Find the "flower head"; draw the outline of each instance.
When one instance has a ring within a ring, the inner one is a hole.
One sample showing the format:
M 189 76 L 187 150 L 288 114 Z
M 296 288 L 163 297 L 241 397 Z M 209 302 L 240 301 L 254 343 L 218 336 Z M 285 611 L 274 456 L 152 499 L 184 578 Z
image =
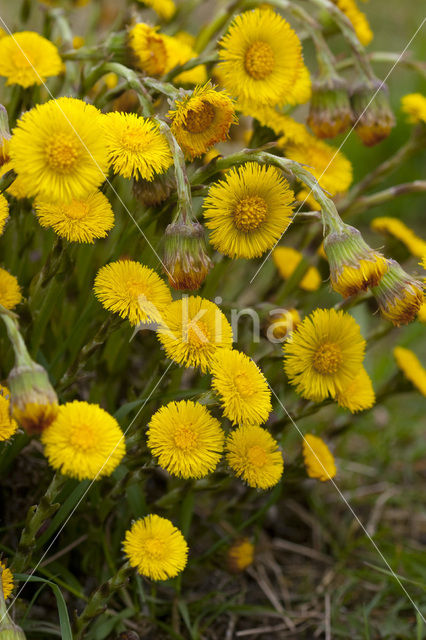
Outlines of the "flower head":
M 220 349 L 215 356 L 211 367 L 212 381 L 212 388 L 220 397 L 224 415 L 235 425 L 259 425 L 267 420 L 272 409 L 271 400 L 271 393 L 267 382 L 263 374 L 253 360 L 243 353 L 235 350 L 225 349 Z
M 386 85 L 378 81 L 372 86 L 359 85 L 353 92 L 351 100 L 355 123 L 355 130 L 365 146 L 372 146 L 380 142 L 389 136 L 391 131 L 395 124 L 395 118 L 390 106 L 388 98 L 388 91 Z
M 13 590 L 14 586 L 14 582 L 12 573 L 9 568 L 6 567 L 5 563 L 0 560 L 0 566 L 1 570 L 0 577 L 1 585 L 3 593 L 4 600 L 6 600 L 11 594 Z
M 166 72 L 168 64 L 168 55 L 166 45 L 163 36 L 159 33 L 157 28 L 153 28 L 146 24 L 142 23 L 136 23 L 130 30 L 128 35 L 129 47 L 134 56 L 137 67 L 141 70 L 152 76 L 158 76 L 162 75 Z
M 56 46 L 47 39 L 32 31 L 22 31 L 0 39 L 0 75 L 7 78 L 7 85 L 17 84 L 25 88 L 35 85 L 42 85 L 48 77 L 57 75 L 62 72 L 63 65 Z
M 268 328 L 268 336 L 271 341 L 271 337 L 276 341 L 281 342 L 291 334 L 301 322 L 301 318 L 299 312 L 294 308 L 287 310 L 277 310 L 274 312 L 270 312 L 271 317 Z
M 98 190 L 81 199 L 73 200 L 66 205 L 59 202 L 47 202 L 37 198 L 35 205 L 35 210 L 38 219 L 42 227 L 52 227 L 57 234 L 71 242 L 92 243 L 98 238 L 106 237 L 114 224 L 114 216 L 112 208 L 108 200 L 104 194 Z
M 172 190 L 176 188 L 175 178 L 172 171 L 168 170 L 166 173 L 160 174 L 155 174 L 152 180 L 141 179 L 133 180 L 132 188 L 134 197 L 142 203 L 146 207 L 156 207 L 167 200 Z
M 12 310 L 21 302 L 22 298 L 20 287 L 18 283 L 17 278 L 4 269 L 0 268 L 0 304 L 8 310 Z
M 384 318 L 390 321 L 396 326 L 407 324 L 413 321 L 423 302 L 423 287 L 422 283 L 416 280 L 402 269 L 398 262 L 388 259 L 388 269 L 377 286 L 372 288 L 372 292 L 376 298 L 381 312 Z
M 303 254 L 293 248 L 280 246 L 275 249 L 272 254 L 273 260 L 282 278 L 286 280 L 293 274 L 303 257 Z M 314 266 L 310 266 L 298 285 L 306 291 L 316 291 L 321 285 L 322 280 L 319 272 Z
M 27 195 L 37 195 L 49 201 L 59 200 L 63 203 L 67 203 L 74 199 L 84 198 L 104 181 L 107 167 L 107 155 L 100 112 L 93 106 L 74 98 L 63 97 L 36 106 L 22 115 L 15 128 L 10 143 L 10 153 L 12 164 L 20 179 Z
M 0 168 L 10 161 L 9 152 L 9 143 L 11 136 L 9 128 L 9 123 L 8 114 L 6 108 L 0 103 Z
M 273 246 L 285 231 L 290 223 L 292 212 L 293 193 L 279 171 L 274 167 L 263 166 L 250 162 L 237 169 L 232 169 L 226 173 L 225 177 L 210 187 L 209 194 L 204 203 L 206 227 L 212 230 L 210 241 L 217 250 L 232 258 L 251 258 L 259 256 Z
M 169 285 L 176 290 L 196 290 L 200 288 L 213 265 L 207 253 L 204 228 L 198 223 L 174 222 L 165 229 L 165 241 L 164 264 L 168 274 Z
M 295 81 L 293 85 L 289 90 L 285 97 L 284 104 L 294 105 L 305 104 L 311 99 L 312 91 L 312 84 L 309 70 L 305 64 L 303 63 L 300 67 Z
M 383 233 L 387 233 L 404 243 L 408 250 L 415 256 L 421 257 L 426 254 L 426 242 L 415 234 L 403 221 L 397 218 L 389 217 L 379 217 L 372 220 L 371 224 L 371 228 L 376 231 Z
M 267 106 L 256 106 L 250 105 L 241 109 L 245 115 L 250 115 L 258 121 L 263 126 L 269 128 L 280 137 L 276 144 L 280 149 L 287 144 L 291 143 L 299 145 L 307 143 L 312 137 L 309 133 L 306 127 L 289 116 L 284 114 L 273 107 Z
M 160 277 L 151 269 L 135 261 L 129 260 L 120 260 L 106 265 L 99 270 L 95 279 L 94 286 L 95 295 L 106 309 L 119 314 L 121 318 L 128 318 L 131 325 L 136 325 L 140 323 L 160 322 L 162 313 L 172 301 L 169 289 Z
M 147 433 L 147 444 L 153 455 L 158 458 L 159 465 L 173 475 L 183 478 L 202 478 L 215 469 L 221 457 L 224 443 L 224 433 L 218 420 L 211 416 L 205 406 L 191 401 L 172 402 L 162 407 L 152 416 Z
M 296 390 L 305 398 L 316 401 L 320 401 L 330 396 L 334 398 L 356 375 L 363 361 L 365 346 L 365 341 L 361 336 L 359 326 L 351 315 L 342 311 L 337 311 L 333 309 L 316 309 L 313 313 L 306 317 L 292 334 L 291 338 L 284 345 L 284 368 L 291 384 L 296 386 Z
M 163 316 L 163 324 L 158 331 L 158 337 L 165 350 L 167 356 L 179 364 L 186 367 L 197 366 L 204 372 L 212 365 L 213 359 L 219 347 L 231 348 L 233 339 L 231 326 L 217 305 L 198 296 L 189 296 L 173 302 L 165 310 Z
M 216 91 L 209 81 L 206 85 L 196 87 L 192 93 L 176 100 L 174 109 L 168 112 L 168 116 L 171 120 L 171 130 L 180 146 L 189 156 L 194 157 L 200 156 L 217 143 L 226 139 L 231 125 L 236 122 L 233 102 L 224 92 Z
M 65 475 L 82 480 L 87 479 L 94 480 L 98 478 L 111 475 L 121 461 L 125 454 L 124 436 L 117 421 L 108 413 L 96 404 L 92 404 L 82 401 L 73 401 L 60 406 L 56 418 L 47 429 L 43 431 L 41 438 L 45 448 L 45 454 L 51 466 Z
M 115 173 L 127 178 L 142 178 L 146 180 L 153 180 L 155 173 L 164 173 L 172 163 L 172 157 L 168 143 L 165 137 L 161 134 L 157 125 L 144 118 L 140 117 L 133 113 L 126 113 L 112 112 L 104 116 L 104 134 L 108 155 L 109 162 Z
M 422 365 L 416 354 L 410 350 L 399 346 L 394 348 L 393 353 L 394 357 L 399 368 L 407 379 L 411 381 L 415 387 L 419 390 L 422 395 L 426 396 L 426 370 Z
M 0 192 L 0 235 L 2 234 L 8 217 L 9 210 L 8 203 L 5 197 Z
M 412 94 L 408 94 L 402 97 L 401 102 L 401 108 L 402 112 L 406 114 L 410 123 L 414 123 L 422 122 L 426 123 L 426 97 L 419 93 L 414 93 Z
M 248 538 L 239 538 L 229 548 L 227 554 L 227 562 L 229 570 L 234 573 L 238 573 L 243 571 L 253 564 L 255 552 L 255 547 Z
M 10 394 L 9 390 L 5 386 L 0 385 L 0 442 L 8 440 L 18 430 L 18 426 L 15 420 L 11 417 Z
M 143 4 L 153 9 L 161 19 L 168 21 L 172 18 L 176 11 L 176 7 L 173 0 L 139 0 Z
M 284 103 L 299 75 L 303 64 L 301 46 L 298 36 L 286 20 L 276 13 L 270 10 L 255 9 L 236 16 L 227 33 L 220 42 L 220 58 L 219 71 L 229 94 L 238 97 L 239 101 L 273 105 Z
M 242 478 L 249 486 L 262 489 L 270 488 L 278 483 L 282 475 L 284 466 L 282 454 L 277 443 L 267 431 L 259 426 L 248 425 L 239 427 L 228 436 L 226 443 L 226 458 L 229 465 L 237 477 Z
M 366 370 L 362 366 L 356 375 L 342 390 L 337 393 L 336 398 L 339 406 L 349 409 L 353 413 L 369 409 L 375 404 L 375 395 L 371 380 Z
M 327 79 L 316 81 L 313 86 L 308 123 L 315 135 L 319 138 L 332 138 L 346 131 L 350 126 L 353 118 L 351 108 L 347 87 L 345 82 L 338 78 Z
M 131 566 L 135 567 L 140 574 L 153 580 L 166 580 L 179 574 L 185 567 L 187 562 L 188 546 L 181 532 L 168 520 L 156 515 L 149 515 L 144 518 L 140 519 L 133 523 L 131 529 L 126 532 L 123 547 L 125 553 L 129 560 Z
M 331 282 L 333 289 L 345 297 L 352 295 L 377 285 L 387 271 L 388 263 L 381 253 L 370 248 L 364 240 L 360 232 L 355 227 L 344 225 L 337 231 L 333 231 L 326 236 L 323 244 L 325 253 L 329 262 Z
M 303 441 L 303 454 L 305 466 L 308 476 L 312 478 L 316 478 L 323 482 L 332 479 L 336 474 L 336 468 L 334 458 L 328 447 L 322 439 L 311 434 L 306 434 Z
M 367 18 L 365 14 L 359 10 L 355 0 L 332 0 L 347 17 L 351 23 L 356 34 L 359 40 L 363 46 L 367 46 L 373 38 L 373 33 Z

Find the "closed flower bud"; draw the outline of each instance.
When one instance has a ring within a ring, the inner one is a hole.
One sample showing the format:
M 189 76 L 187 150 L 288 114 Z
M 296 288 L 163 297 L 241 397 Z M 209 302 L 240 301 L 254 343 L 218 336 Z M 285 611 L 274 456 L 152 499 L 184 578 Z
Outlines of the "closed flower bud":
M 375 286 L 379 283 L 388 268 L 387 260 L 378 252 L 372 249 L 364 240 L 360 232 L 355 227 L 344 225 L 340 230 L 329 233 L 324 240 L 324 250 L 329 262 L 331 283 L 334 290 L 346 297 Z
M 355 128 L 356 132 L 366 146 L 372 146 L 380 142 L 389 136 L 391 130 L 395 124 L 395 118 L 389 103 L 387 86 L 378 82 L 373 86 L 369 86 L 361 85 L 355 89 L 351 100 L 355 121 Z
M 200 288 L 213 264 L 207 254 L 203 225 L 196 223 L 186 223 L 178 221 L 167 226 L 165 233 L 165 241 L 164 264 L 168 272 L 169 285 L 173 288 L 179 290 L 196 290 Z
M 11 135 L 9 130 L 8 115 L 6 110 L 4 106 L 0 103 L 0 167 L 9 161 L 9 152 L 8 148 Z
M 396 326 L 410 323 L 414 320 L 423 302 L 423 287 L 422 283 L 416 280 L 402 269 L 398 262 L 390 259 L 388 261 L 388 270 L 378 285 L 372 289 L 372 291 L 377 301 L 383 317 L 391 322 Z
M 176 186 L 173 172 L 169 171 L 163 174 L 156 174 L 152 181 L 141 179 L 133 181 L 133 193 L 135 198 L 147 207 L 154 207 L 159 205 L 165 201 L 169 196 L 171 192 Z
M 353 116 L 352 112 L 346 84 L 341 78 L 328 78 L 323 80 L 319 80 L 313 83 L 312 93 L 308 123 L 315 134 L 318 138 L 332 138 L 348 130 L 352 122 Z

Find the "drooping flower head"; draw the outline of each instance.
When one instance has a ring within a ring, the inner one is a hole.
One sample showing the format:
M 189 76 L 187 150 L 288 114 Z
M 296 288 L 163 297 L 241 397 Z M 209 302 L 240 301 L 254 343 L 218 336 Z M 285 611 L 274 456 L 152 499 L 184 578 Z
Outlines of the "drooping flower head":
M 17 278 L 4 269 L 0 267 L 0 304 L 7 309 L 12 310 L 21 302 L 22 298 L 21 290 Z
M 209 81 L 206 85 L 196 87 L 192 93 L 176 101 L 173 109 L 167 114 L 171 121 L 171 130 L 182 149 L 192 158 L 202 155 L 214 145 L 226 139 L 231 125 L 236 122 L 234 106 L 233 102 L 224 92 L 216 91 Z
M 18 425 L 11 415 L 10 394 L 9 390 L 0 384 L 0 442 L 8 440 L 18 430 Z
M 32 31 L 21 31 L 0 39 L 0 75 L 7 78 L 7 85 L 17 84 L 25 88 L 35 85 L 42 85 L 48 77 L 62 73 L 63 65 L 56 46 L 47 39 Z
M 394 348 L 393 353 L 394 357 L 399 368 L 403 373 L 406 378 L 412 382 L 422 395 L 426 396 L 426 370 L 422 365 L 416 354 L 410 350 L 399 346 Z
M 163 324 L 158 331 L 158 338 L 163 346 L 168 357 L 184 367 L 199 366 L 203 373 L 212 365 L 214 356 L 220 347 L 231 349 L 233 339 L 231 326 L 222 312 L 217 305 L 198 296 L 189 296 L 173 302 L 168 306 L 163 315 Z
M 309 477 L 318 479 L 323 482 L 331 479 L 335 476 L 337 471 L 333 455 L 324 441 L 320 438 L 311 434 L 306 434 L 303 441 L 303 454 L 306 471 Z
M 302 253 L 291 247 L 280 246 L 275 249 L 272 254 L 273 260 L 282 278 L 286 280 L 293 274 L 303 257 Z M 314 266 L 310 266 L 298 285 L 306 291 L 316 291 L 321 285 L 322 280 L 319 272 Z
M 107 236 L 109 230 L 114 226 L 114 216 L 112 208 L 106 196 L 98 190 L 81 199 L 73 200 L 66 205 L 59 202 L 47 202 L 37 198 L 35 205 L 35 211 L 40 224 L 44 227 L 51 227 L 61 237 L 71 242 L 92 243 L 98 238 L 103 238 Z
M 420 122 L 426 123 L 426 97 L 420 93 L 413 93 L 405 95 L 401 99 L 401 108 L 402 112 L 408 116 L 408 121 L 414 124 Z
M 173 301 L 169 289 L 155 271 L 135 261 L 129 260 L 120 260 L 106 265 L 99 270 L 95 279 L 94 286 L 95 295 L 106 309 L 118 314 L 123 318 L 128 318 L 131 325 L 161 321 L 162 314 L 166 307 Z
M 173 475 L 183 478 L 201 478 L 214 471 L 221 457 L 224 443 L 224 433 L 218 420 L 211 416 L 205 406 L 191 401 L 172 402 L 162 407 L 152 416 L 147 433 L 147 444 L 153 455 L 158 458 L 159 465 Z
M 225 87 L 230 95 L 237 97 L 242 102 L 274 105 L 284 103 L 299 75 L 303 63 L 301 46 L 298 36 L 285 19 L 271 10 L 255 9 L 236 16 L 227 33 L 219 43 L 221 48 L 219 54 L 220 59 L 219 70 Z
M 259 426 L 249 425 L 239 427 L 228 436 L 226 443 L 226 458 L 229 465 L 237 477 L 241 478 L 251 487 L 263 489 L 268 489 L 277 484 L 282 476 L 284 466 L 282 454 L 276 442 L 269 432 Z
M 326 236 L 323 245 L 330 267 L 330 278 L 333 289 L 345 297 L 349 296 L 376 286 L 388 270 L 388 262 L 381 253 L 372 249 L 364 240 L 360 232 L 354 227 L 345 224 L 337 231 L 333 231 Z
M 314 133 L 319 138 L 333 138 L 342 133 L 348 130 L 352 122 L 353 116 L 349 98 L 348 89 L 345 82 L 339 78 L 318 79 L 313 85 L 312 94 L 308 119 L 308 124 Z
M 356 375 L 362 364 L 366 342 L 361 335 L 359 326 L 351 315 L 343 311 L 337 311 L 333 309 L 316 309 L 313 313 L 306 317 L 292 334 L 290 339 L 284 344 L 284 368 L 290 382 L 303 397 L 315 401 L 320 401 L 330 396 L 334 398 Z
M 351 99 L 352 108 L 354 114 L 355 130 L 361 140 L 365 146 L 373 146 L 379 143 L 390 135 L 391 130 L 395 125 L 395 118 L 389 103 L 387 86 L 377 80 L 376 82 L 368 85 L 360 85 L 354 89 Z
M 234 573 L 239 573 L 243 571 L 253 564 L 255 552 L 255 547 L 251 541 L 247 538 L 241 538 L 236 540 L 228 549 L 226 558 L 229 570 Z
M 388 260 L 388 270 L 376 287 L 372 288 L 372 292 L 376 299 L 383 317 L 391 322 L 396 326 L 407 324 L 413 321 L 423 302 L 423 285 L 403 270 L 399 263 L 391 259 Z
M 371 228 L 376 231 L 389 234 L 403 242 L 412 255 L 422 257 L 426 254 L 426 242 L 418 236 L 401 220 L 397 218 L 384 216 L 373 219 L 371 223 Z
M 167 226 L 165 232 L 164 265 L 168 275 L 169 286 L 177 290 L 199 290 L 213 264 L 207 253 L 204 228 L 201 224 L 178 221 Z
M 68 203 L 73 199 L 84 198 L 104 181 L 107 168 L 107 153 L 104 138 L 104 131 L 100 113 L 95 107 L 75 98 L 62 97 L 36 106 L 22 115 L 15 128 L 10 143 L 10 155 L 13 166 L 27 195 L 38 196 L 47 200 Z
M 125 454 L 124 436 L 117 421 L 107 412 L 97 405 L 82 401 L 73 401 L 60 406 L 56 418 L 47 429 L 43 431 L 41 438 L 49 464 L 64 475 L 82 480 L 87 479 L 94 480 L 98 478 L 110 475 L 120 463 Z
M 366 370 L 362 366 L 355 377 L 340 391 L 336 395 L 336 399 L 339 405 L 340 406 L 349 409 L 353 413 L 369 409 L 375 404 L 375 394 L 371 380 Z
M 224 415 L 235 425 L 259 425 L 267 420 L 272 409 L 271 400 L 271 393 L 267 382 L 263 374 L 253 360 L 243 353 L 235 350 L 220 349 L 215 356 L 211 367 L 212 381 L 212 388 L 219 395 Z
M 127 178 L 140 178 L 151 181 L 156 174 L 165 172 L 172 163 L 172 157 L 167 140 L 160 132 L 158 126 L 152 122 L 133 113 L 126 113 L 112 112 L 104 116 L 104 134 L 109 163 L 115 173 Z
M 188 546 L 180 530 L 173 525 L 170 521 L 157 515 L 152 514 L 134 522 L 130 530 L 126 532 L 123 544 L 124 552 L 128 558 L 131 566 L 136 568 L 140 574 L 153 580 L 166 580 L 179 574 L 185 567 L 187 562 Z
M 204 213 L 207 228 L 212 230 L 209 241 L 220 252 L 232 258 L 251 258 L 259 256 L 272 247 L 286 230 L 291 221 L 293 194 L 286 181 L 275 167 L 265 166 L 250 162 L 237 169 L 234 168 L 227 172 L 224 178 L 211 186 L 207 197 L 204 202 Z

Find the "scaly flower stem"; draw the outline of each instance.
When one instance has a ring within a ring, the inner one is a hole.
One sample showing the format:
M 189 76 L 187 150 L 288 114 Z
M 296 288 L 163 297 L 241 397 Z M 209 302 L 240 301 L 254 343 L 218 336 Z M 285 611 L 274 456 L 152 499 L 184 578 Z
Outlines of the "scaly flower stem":
M 374 207 L 390 201 L 399 196 L 412 193 L 424 193 L 426 190 L 426 181 L 417 180 L 412 182 L 400 184 L 368 196 L 362 196 L 357 199 L 350 205 L 344 209 L 345 216 L 347 216 L 361 213 Z
M 5 324 L 9 339 L 13 347 L 15 358 L 15 366 L 27 366 L 30 359 L 26 345 L 19 330 L 17 319 L 8 314 L 4 313 L 0 310 L 1 317 Z
M 36 536 L 44 522 L 54 514 L 59 509 L 60 504 L 54 502 L 58 496 L 67 478 L 56 472 L 44 495 L 41 499 L 38 505 L 31 506 L 27 512 L 26 523 L 22 532 L 16 553 L 11 564 L 11 570 L 15 573 L 23 573 L 31 563 L 31 557 L 35 548 Z

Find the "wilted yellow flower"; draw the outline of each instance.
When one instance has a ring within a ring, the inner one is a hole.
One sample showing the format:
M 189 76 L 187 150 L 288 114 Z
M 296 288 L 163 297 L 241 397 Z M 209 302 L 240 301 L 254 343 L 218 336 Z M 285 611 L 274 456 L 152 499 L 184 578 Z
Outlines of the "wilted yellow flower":
M 220 397 L 223 413 L 234 425 L 249 425 L 254 424 L 259 425 L 267 420 L 272 409 L 271 400 L 271 393 L 267 382 L 263 374 L 253 360 L 243 353 L 235 350 L 225 349 L 220 349 L 215 356 L 211 365 L 212 387 Z
M 364 367 L 361 367 L 356 375 L 342 390 L 337 393 L 336 398 L 339 406 L 349 409 L 353 413 L 369 409 L 375 404 L 375 395 L 371 380 Z
M 114 216 L 111 205 L 105 195 L 97 190 L 83 199 L 73 200 L 68 204 L 46 202 L 39 199 L 35 201 L 35 211 L 40 224 L 44 227 L 52 227 L 57 234 L 71 242 L 92 243 L 98 238 L 106 237 L 109 231 L 114 225 Z
M 371 228 L 376 231 L 390 234 L 405 244 L 408 250 L 415 256 L 421 257 L 426 254 L 426 242 L 418 236 L 400 219 L 391 217 L 379 217 L 372 220 L 371 224 Z
M 412 382 L 415 387 L 419 390 L 422 395 L 426 396 L 426 370 L 422 365 L 420 361 L 414 352 L 408 349 L 399 346 L 394 348 L 393 353 L 398 366 L 406 378 Z
M 15 306 L 21 302 L 22 298 L 20 287 L 18 283 L 17 278 L 4 269 L 0 268 L 0 304 L 7 309 L 11 310 L 15 308 Z
M 351 23 L 360 42 L 365 46 L 369 44 L 373 38 L 373 33 L 367 18 L 365 14 L 359 10 L 355 1 L 356 0 L 332 0 L 347 17 Z
M 401 109 L 408 117 L 408 121 L 412 123 L 417 123 L 421 121 L 426 123 L 426 97 L 419 93 L 414 93 L 412 94 L 408 94 L 402 97 L 401 102 Z
M 296 269 L 303 257 L 302 253 L 290 247 L 277 247 L 272 254 L 273 260 L 281 276 L 284 280 L 289 279 Z M 322 280 L 319 272 L 314 266 L 310 266 L 300 282 L 298 286 L 307 291 L 315 291 L 321 286 Z
M 121 461 L 125 454 L 124 436 L 117 421 L 107 412 L 96 404 L 92 404 L 82 401 L 73 401 L 60 406 L 55 420 L 42 433 L 41 438 L 49 464 L 64 475 L 82 480 L 87 479 L 94 480 L 98 478 L 111 475 Z
M 311 434 L 306 434 L 303 441 L 303 454 L 305 466 L 308 476 L 312 478 L 316 478 L 322 481 L 326 481 L 332 479 L 336 474 L 336 467 L 333 455 L 331 453 L 328 447 L 322 439 Z
M 176 11 L 176 7 L 173 0 L 138 0 L 143 4 L 153 9 L 157 14 L 160 18 L 167 21 L 171 19 Z
M 9 210 L 8 203 L 5 197 L 0 192 L 0 235 L 2 234 L 5 226 L 6 221 L 8 217 Z
M 130 530 L 126 531 L 125 538 L 123 545 L 124 552 L 128 558 L 131 566 L 136 568 L 140 574 L 153 580 L 165 580 L 174 577 L 184 569 L 187 562 L 188 546 L 181 532 L 168 520 L 156 515 L 149 515 L 134 522 Z
M 171 303 L 164 311 L 162 324 L 158 331 L 158 337 L 165 350 L 167 357 L 186 367 L 197 366 L 204 372 L 211 366 L 215 354 L 219 347 L 231 348 L 233 339 L 231 326 L 217 305 L 198 296 L 189 296 Z
M 152 416 L 147 433 L 147 444 L 153 456 L 157 457 L 159 465 L 173 475 L 183 478 L 201 478 L 214 471 L 221 457 L 224 443 L 224 433 L 218 420 L 211 416 L 205 406 L 191 401 L 172 402 L 162 407 Z
M 161 321 L 162 314 L 172 301 L 172 297 L 168 288 L 161 278 L 151 269 L 138 262 L 130 260 L 120 260 L 106 265 L 99 270 L 95 279 L 94 286 L 95 295 L 106 309 L 118 314 L 123 318 L 128 318 L 131 325 L 142 323 L 157 322 Z
M 8 389 L 0 384 L 0 442 L 7 440 L 17 431 L 18 427 L 17 423 L 11 416 L 10 397 L 10 393 Z
M 48 77 L 60 74 L 62 70 L 62 61 L 59 55 L 57 47 L 45 38 L 32 31 L 21 31 L 0 39 L 0 75 L 7 78 L 7 85 L 17 84 L 25 88 L 35 85 L 42 85 Z
M 276 442 L 266 429 L 254 425 L 240 426 L 228 436 L 226 443 L 226 458 L 229 465 L 236 475 L 245 481 L 249 486 L 262 489 L 270 488 L 278 483 L 282 475 L 284 466 L 282 454 Z
M 265 166 L 250 162 L 236 169 L 230 169 L 223 179 L 212 185 L 204 202 L 204 214 L 207 228 L 212 230 L 209 241 L 220 252 L 232 258 L 251 258 L 259 256 L 274 246 L 291 222 L 293 194 L 286 181 L 275 167 Z
M 0 566 L 2 570 L 0 577 L 3 594 L 5 600 L 10 596 L 13 590 L 14 586 L 13 575 L 9 568 L 6 567 L 5 563 L 0 560 Z
M 253 564 L 255 551 L 255 547 L 248 538 L 242 538 L 236 540 L 229 548 L 227 554 L 227 562 L 229 570 L 233 572 L 238 573 L 243 571 Z
M 333 309 L 316 309 L 313 313 L 306 317 L 292 334 L 291 338 L 284 345 L 284 368 L 290 382 L 303 397 L 315 401 L 320 401 L 330 396 L 334 399 L 356 375 L 362 364 L 366 344 L 361 335 L 359 326 L 351 315 L 343 311 L 337 311 Z

